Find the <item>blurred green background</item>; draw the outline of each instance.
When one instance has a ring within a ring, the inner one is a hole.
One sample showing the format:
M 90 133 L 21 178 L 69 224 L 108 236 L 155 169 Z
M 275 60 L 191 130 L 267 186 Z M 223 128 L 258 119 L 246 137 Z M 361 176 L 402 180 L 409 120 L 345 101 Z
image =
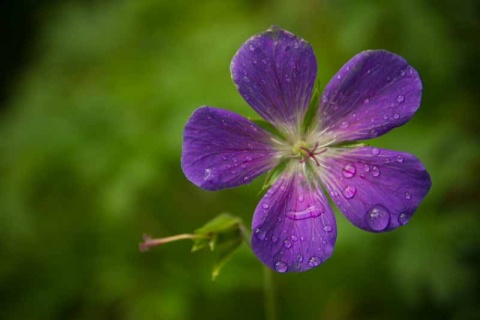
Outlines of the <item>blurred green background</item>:
M 182 130 L 190 114 L 199 106 L 207 104 L 251 116 L 255 115 L 238 94 L 230 78 L 229 66 L 232 56 L 246 39 L 274 23 L 303 37 L 312 44 L 318 57 L 319 78 L 323 86 L 345 62 L 361 50 L 383 48 L 404 56 L 420 73 L 424 86 L 422 106 L 411 122 L 370 143 L 375 146 L 411 152 L 422 160 L 432 176 L 433 187 L 408 226 L 386 234 L 371 234 L 352 227 L 338 211 L 338 238 L 335 253 L 324 265 L 303 274 L 274 274 L 279 319 L 478 319 L 480 315 L 480 256 L 478 182 L 480 169 L 478 126 L 480 98 L 478 83 L 480 47 L 479 2 L 474 0 L 457 1 L 407 0 L 387 4 L 383 1 L 207 0 L 33 1 L 7 1 L 2 8 L 2 88 L 0 120 L 0 319 L 264 319 L 262 265 L 244 244 L 213 283 L 210 279 L 212 258 L 209 252 L 190 254 L 191 241 L 173 243 L 142 254 L 137 249 L 143 233 L 162 237 L 192 231 L 225 210 L 241 217 L 248 226 L 259 196 L 262 178 L 248 186 L 213 193 L 198 189 L 184 178 L 180 166 Z

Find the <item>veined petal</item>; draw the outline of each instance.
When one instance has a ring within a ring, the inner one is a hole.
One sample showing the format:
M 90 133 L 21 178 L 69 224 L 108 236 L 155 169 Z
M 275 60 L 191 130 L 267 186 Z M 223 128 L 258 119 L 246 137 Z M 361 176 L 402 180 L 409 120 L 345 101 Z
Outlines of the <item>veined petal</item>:
M 195 111 L 186 124 L 184 131 L 181 164 L 186 177 L 197 186 L 209 190 L 215 190 L 233 187 L 251 182 L 253 178 L 273 168 L 279 162 L 272 144 L 272 137 L 268 132 L 244 117 L 229 111 L 210 107 L 201 107 Z
M 289 131 L 300 126 L 310 101 L 317 72 L 317 66 L 314 51 L 309 43 L 289 32 L 273 26 L 268 30 L 252 37 L 245 42 L 233 57 L 231 65 L 231 72 L 232 78 L 239 92 L 258 114 L 281 130 Z
M 323 156 L 322 161 L 326 169 L 322 174 L 322 178 L 333 200 L 348 219 L 358 227 L 371 232 L 380 232 L 392 230 L 407 223 L 431 187 L 430 177 L 422 163 L 411 154 L 370 147 L 362 147 L 353 149 L 342 149 L 330 148 Z
M 363 51 L 354 57 L 344 65 L 328 84 L 324 90 L 317 115 L 321 130 L 328 131 L 335 134 L 338 142 L 370 139 L 382 135 L 394 128 L 402 125 L 410 119 L 420 106 L 422 90 L 422 83 L 417 71 L 410 66 L 405 59 L 395 54 L 383 50 Z
M 265 195 L 255 210 L 252 225 L 253 234 L 251 243 L 253 251 L 262 262 L 271 268 L 279 272 L 299 272 L 308 270 L 321 264 L 332 255 L 336 239 L 336 222 L 331 208 L 319 185 L 313 186 L 306 181 L 302 173 L 286 171 Z

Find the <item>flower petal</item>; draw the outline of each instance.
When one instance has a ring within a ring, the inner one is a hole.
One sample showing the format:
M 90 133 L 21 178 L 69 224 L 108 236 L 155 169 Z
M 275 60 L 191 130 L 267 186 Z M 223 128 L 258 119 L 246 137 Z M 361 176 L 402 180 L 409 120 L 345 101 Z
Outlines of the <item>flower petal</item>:
M 304 179 L 304 175 L 299 173 L 290 173 L 282 176 L 269 190 L 260 202 L 255 211 L 252 226 L 253 233 L 251 242 L 253 251 L 262 262 L 271 268 L 279 272 L 299 272 L 308 270 L 321 264 L 332 255 L 336 238 L 336 222 L 331 208 L 319 185 L 312 186 Z
M 348 219 L 358 227 L 371 232 L 380 232 L 392 230 L 407 223 L 431 187 L 430 177 L 422 163 L 412 154 L 369 147 L 362 147 L 353 149 L 343 149 L 329 148 L 321 162 L 328 168 L 322 173 L 322 178 L 333 200 Z
M 357 55 L 345 64 L 326 86 L 322 97 L 317 115 L 320 123 L 320 130 L 330 131 L 336 135 L 336 142 L 370 139 L 382 135 L 394 128 L 402 125 L 410 119 L 420 106 L 422 90 L 422 83 L 417 71 L 410 66 L 405 59 L 395 54 L 382 50 L 365 51 Z
M 184 130 L 181 164 L 186 177 L 197 186 L 209 190 L 215 190 L 233 187 L 248 183 L 254 178 L 274 167 L 277 163 L 276 152 L 271 145 L 271 134 L 249 120 L 230 111 L 208 107 L 201 107 L 195 111 L 188 121 Z
M 268 30 L 252 37 L 245 42 L 232 59 L 231 68 L 232 78 L 239 92 L 258 114 L 277 127 L 289 129 L 300 125 L 309 105 L 317 72 L 316 58 L 311 45 L 302 39 L 289 32 L 274 26 Z

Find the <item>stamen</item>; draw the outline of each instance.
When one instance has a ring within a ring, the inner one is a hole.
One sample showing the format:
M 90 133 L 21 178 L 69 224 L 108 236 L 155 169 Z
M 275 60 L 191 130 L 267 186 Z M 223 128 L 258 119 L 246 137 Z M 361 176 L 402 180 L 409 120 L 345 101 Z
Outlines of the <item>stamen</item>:
M 318 159 L 317 160 L 317 156 L 325 152 L 326 152 L 326 148 L 324 148 L 318 151 L 317 150 L 319 147 L 319 145 L 317 141 L 315 145 L 311 150 L 306 148 L 302 146 L 298 149 L 302 150 L 306 152 L 306 157 L 300 160 L 300 163 L 302 163 L 306 162 L 307 159 L 310 158 L 316 163 L 316 165 L 320 167 L 321 165 Z

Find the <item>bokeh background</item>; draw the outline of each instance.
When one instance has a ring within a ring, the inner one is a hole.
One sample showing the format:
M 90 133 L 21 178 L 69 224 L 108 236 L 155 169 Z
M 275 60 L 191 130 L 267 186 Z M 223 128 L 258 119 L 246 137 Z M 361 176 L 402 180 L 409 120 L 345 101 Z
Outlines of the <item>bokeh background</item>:
M 251 117 L 255 115 L 238 94 L 230 78 L 229 65 L 233 54 L 248 37 L 275 24 L 292 31 L 312 43 L 318 58 L 320 82 L 324 85 L 345 62 L 361 50 L 383 48 L 404 56 L 420 73 L 424 84 L 422 107 L 408 124 L 368 143 L 376 146 L 410 152 L 421 158 L 432 176 L 433 187 L 409 225 L 387 234 L 369 234 L 350 225 L 338 212 L 338 239 L 334 256 L 322 266 L 302 274 L 274 274 L 279 319 L 476 319 L 480 318 L 480 254 L 478 186 L 480 168 L 478 127 L 480 96 L 478 83 L 480 47 L 479 2 L 475 0 L 454 1 L 442 0 L 369 1 L 227 0 L 19 1 L 2 1 L 0 16 L 2 41 L 0 53 L 0 319 L 264 319 L 263 267 L 244 244 L 213 283 L 210 278 L 212 255 L 208 252 L 190 253 L 191 241 L 173 243 L 141 254 L 137 249 L 143 233 L 161 237 L 192 231 L 225 210 L 239 216 L 249 226 L 253 211 L 260 198 L 261 178 L 248 186 L 213 193 L 201 190 L 185 180 L 180 167 L 182 132 L 189 115 L 200 105 L 223 107 Z

